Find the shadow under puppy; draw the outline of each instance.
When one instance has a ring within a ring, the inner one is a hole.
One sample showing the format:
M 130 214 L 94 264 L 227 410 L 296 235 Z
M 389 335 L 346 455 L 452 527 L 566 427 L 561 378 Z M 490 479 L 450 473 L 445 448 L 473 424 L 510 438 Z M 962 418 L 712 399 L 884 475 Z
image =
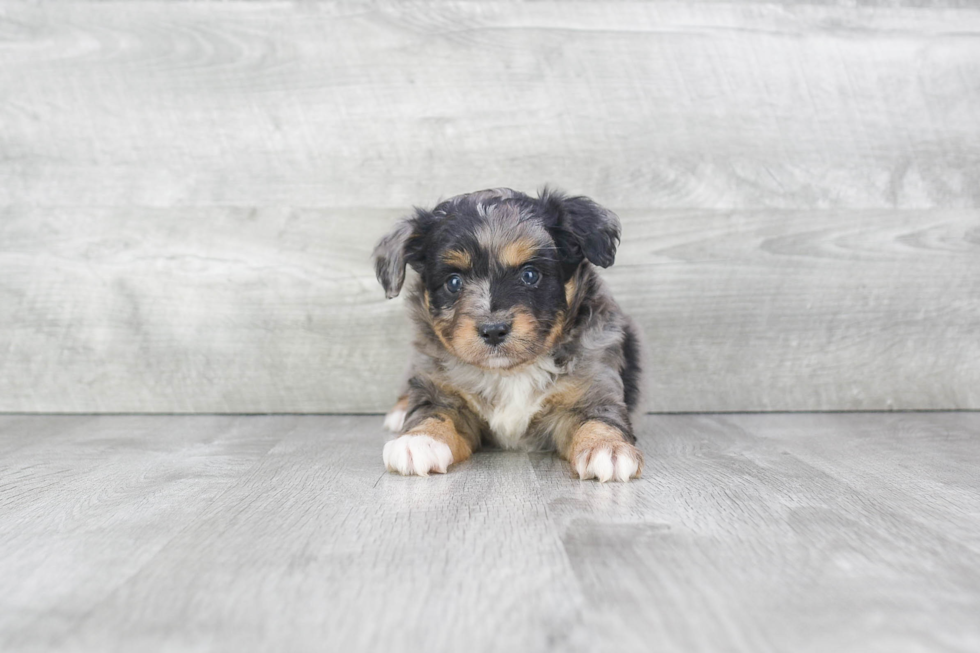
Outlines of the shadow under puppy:
M 536 198 L 508 189 L 493 189 L 452 197 L 430 211 L 418 209 L 379 242 L 374 253 L 377 276 L 390 299 L 400 294 L 408 264 L 416 271 L 407 300 L 417 332 L 407 389 L 384 421 L 387 427 L 401 436 L 387 443 L 382 454 L 387 469 L 404 474 L 444 473 L 451 464 L 465 460 L 482 445 L 522 450 L 558 450 L 581 479 L 626 481 L 641 474 L 644 459 L 635 444 L 629 413 L 638 402 L 640 371 L 638 331 L 609 294 L 593 266 L 608 267 L 613 263 L 621 229 L 616 215 L 584 197 L 569 197 L 546 188 Z

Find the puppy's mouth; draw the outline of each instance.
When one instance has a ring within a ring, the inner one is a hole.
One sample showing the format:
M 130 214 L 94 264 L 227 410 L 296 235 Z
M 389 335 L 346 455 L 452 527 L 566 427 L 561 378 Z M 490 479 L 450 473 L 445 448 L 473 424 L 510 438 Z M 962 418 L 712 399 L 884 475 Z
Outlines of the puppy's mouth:
M 513 366 L 521 362 L 517 360 L 512 356 L 504 352 L 502 346 L 491 347 L 490 353 L 484 359 L 481 366 L 490 369 L 505 369 Z
M 503 343 L 495 345 L 487 345 L 482 343 L 477 347 L 457 348 L 453 346 L 453 353 L 462 360 L 472 365 L 489 370 L 504 370 L 520 366 L 534 358 L 531 352 L 518 347 L 516 352 L 514 344 L 510 343 Z
M 515 334 L 514 338 L 498 344 L 481 343 L 476 352 L 471 350 L 466 353 L 477 353 L 466 362 L 488 370 L 505 370 L 518 367 L 536 359 L 541 353 L 541 343 L 524 335 Z

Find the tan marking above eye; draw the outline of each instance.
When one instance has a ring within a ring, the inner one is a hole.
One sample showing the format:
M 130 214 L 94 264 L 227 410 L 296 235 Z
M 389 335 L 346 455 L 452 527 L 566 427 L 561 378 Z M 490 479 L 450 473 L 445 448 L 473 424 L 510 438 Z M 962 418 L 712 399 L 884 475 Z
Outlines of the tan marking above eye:
M 537 248 L 537 244 L 534 240 L 527 238 L 520 238 L 518 240 L 508 243 L 501 248 L 499 255 L 499 260 L 504 266 L 515 267 L 521 266 L 533 257 Z
M 462 250 L 449 250 L 443 253 L 442 258 L 443 262 L 462 270 L 467 270 L 471 268 L 472 264 L 472 260 L 469 252 Z

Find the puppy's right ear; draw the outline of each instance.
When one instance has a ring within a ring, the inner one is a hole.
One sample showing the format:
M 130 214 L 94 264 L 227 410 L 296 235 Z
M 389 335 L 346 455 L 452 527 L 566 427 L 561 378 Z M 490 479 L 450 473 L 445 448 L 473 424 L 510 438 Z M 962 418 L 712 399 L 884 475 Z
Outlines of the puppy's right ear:
M 422 244 L 424 237 L 435 221 L 433 214 L 417 208 L 413 216 L 402 220 L 377 244 L 373 253 L 377 278 L 385 290 L 386 298 L 391 299 L 398 295 L 404 283 L 406 264 L 412 264 L 416 269 L 420 269 L 424 257 Z

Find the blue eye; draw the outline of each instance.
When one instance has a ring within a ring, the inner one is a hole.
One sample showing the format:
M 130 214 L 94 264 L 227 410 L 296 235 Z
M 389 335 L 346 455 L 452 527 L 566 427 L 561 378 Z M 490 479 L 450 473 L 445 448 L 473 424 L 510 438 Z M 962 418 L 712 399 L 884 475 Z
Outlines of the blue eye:
M 453 294 L 457 294 L 461 289 L 463 284 L 462 279 L 458 274 L 451 274 L 445 282 L 445 286 L 448 291 Z
M 522 269 L 520 278 L 525 285 L 532 286 L 536 284 L 540 279 L 540 274 L 533 266 Z

